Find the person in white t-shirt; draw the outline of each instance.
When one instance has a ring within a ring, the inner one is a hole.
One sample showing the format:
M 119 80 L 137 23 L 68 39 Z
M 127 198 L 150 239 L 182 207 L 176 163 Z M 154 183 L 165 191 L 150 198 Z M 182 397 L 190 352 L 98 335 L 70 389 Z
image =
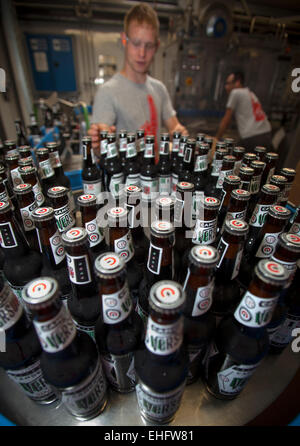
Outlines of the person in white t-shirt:
M 249 88 L 244 86 L 244 76 L 242 72 L 233 72 L 226 78 L 225 88 L 229 96 L 227 101 L 225 114 L 220 123 L 217 133 L 216 138 L 219 139 L 223 136 L 231 121 L 234 114 L 240 138 L 239 145 L 245 147 L 246 151 L 253 151 L 256 146 L 265 146 L 269 152 L 273 150 L 271 130 L 271 125 L 257 97 Z

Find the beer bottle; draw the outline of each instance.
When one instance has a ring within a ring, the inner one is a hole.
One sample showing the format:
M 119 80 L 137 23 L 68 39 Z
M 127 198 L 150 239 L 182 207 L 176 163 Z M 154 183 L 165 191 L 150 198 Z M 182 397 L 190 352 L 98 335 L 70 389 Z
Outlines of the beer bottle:
M 41 357 L 41 367 L 46 380 L 61 396 L 62 402 L 66 410 L 79 420 L 87 420 L 97 416 L 104 410 L 107 400 L 107 384 L 103 373 L 99 355 L 95 342 L 85 333 L 77 331 L 70 314 L 59 298 L 59 290 L 58 283 L 53 277 L 41 277 L 29 283 L 24 290 L 23 298 L 27 306 L 34 315 L 33 322 L 43 350 Z
M 285 185 L 285 191 L 283 203 L 287 203 L 292 185 L 294 181 L 296 174 L 296 170 L 292 168 L 282 168 L 280 171 L 280 175 L 284 176 L 287 180 L 287 182 Z
M 43 192 L 46 197 L 48 196 L 47 193 L 49 188 L 56 186 L 58 186 L 55 175 L 49 156 L 49 152 L 47 148 L 38 148 L 36 151 L 36 155 L 38 163 L 38 172 L 42 187 Z
M 158 193 L 158 186 L 157 167 L 155 164 L 155 145 L 154 147 L 155 137 L 152 135 L 146 136 L 146 141 L 143 162 L 141 166 L 140 177 L 140 186 L 142 189 L 142 199 L 146 201 L 156 198 L 156 196 Z
M 200 201 L 197 211 L 197 218 L 192 241 L 194 244 L 198 244 L 213 245 L 216 239 L 217 229 L 217 225 L 218 213 L 220 206 L 220 200 L 214 197 L 206 197 Z
M 169 134 L 164 132 L 161 136 L 159 155 L 159 160 L 157 168 L 158 170 L 158 175 L 159 195 L 167 195 L 171 194 L 171 165 L 170 161 L 169 138 Z
M 71 209 L 68 197 L 68 188 L 61 186 L 57 186 L 55 187 L 51 187 L 48 191 L 48 196 L 51 201 L 51 204 L 54 210 L 55 217 L 58 229 L 61 233 L 68 230 L 75 225 L 75 219 Z
M 219 226 L 220 230 L 220 234 L 222 234 L 224 230 L 225 220 L 232 220 L 237 219 L 246 221 L 246 213 L 248 204 L 250 197 L 250 192 L 242 189 L 234 189 L 231 193 L 228 205 L 226 208 L 226 213 L 222 225 Z M 218 226 L 220 220 L 221 214 L 220 212 L 218 219 Z
M 285 206 L 287 202 L 286 195 L 286 190 L 285 190 L 287 183 L 287 178 L 281 175 L 272 175 L 270 179 L 270 184 L 272 184 L 279 187 L 280 191 L 277 197 L 277 203 L 282 206 Z
M 207 183 L 204 191 L 206 196 L 212 196 L 216 198 L 218 198 L 216 188 L 217 182 L 219 178 L 220 172 L 222 168 L 223 159 L 227 154 L 228 153 L 226 148 L 218 147 L 215 152 L 215 156 L 211 166 L 211 169 L 210 176 Z M 220 145 L 220 142 L 216 144 Z
M 211 310 L 215 315 L 216 317 L 221 318 L 232 312 L 239 301 L 240 297 L 240 288 L 236 279 L 238 275 L 241 261 L 242 260 L 244 243 L 248 232 L 248 225 L 245 221 L 236 219 L 234 220 L 225 220 L 225 227 L 217 248 L 219 253 L 219 260 L 216 266 L 215 285 L 213 293 L 213 301 Z
M 99 166 L 100 170 L 101 180 L 104 190 L 108 190 L 107 179 L 106 163 L 107 147 L 108 141 L 107 139 L 108 133 L 105 129 L 100 132 L 100 155 Z
M 32 217 L 32 213 L 38 206 L 31 185 L 27 183 L 22 183 L 14 188 L 14 191 L 18 201 L 18 208 L 17 212 L 19 212 L 21 218 L 20 219 L 22 222 L 22 229 L 24 230 L 26 238 L 31 249 L 38 251 L 40 250 L 37 234 L 34 222 Z
M 22 167 L 30 166 L 33 167 L 34 165 L 34 164 L 33 160 L 31 156 L 24 158 L 19 158 L 18 163 L 19 168 Z
M 119 131 L 118 137 L 119 153 L 120 161 L 122 169 L 126 168 L 125 167 L 126 162 L 127 146 L 127 131 L 124 129 L 123 129 Z
M 109 227 L 109 249 L 120 255 L 126 263 L 128 282 L 133 302 L 136 303 L 138 295 L 139 286 L 143 276 L 142 268 L 138 264 L 135 255 L 134 245 L 132 239 L 131 231 L 128 226 L 128 211 L 122 207 L 115 207 L 108 210 L 107 212 Z
M 8 284 L 4 284 L 2 278 L 0 278 L 0 329 L 4 331 L 6 344 L 5 352 L 1 352 L 0 357 L 0 365 L 6 372 L 9 378 L 16 383 L 23 392 L 33 401 L 40 404 L 49 404 L 55 401 L 57 397 L 49 385 L 44 379 L 40 365 L 40 358 L 42 350 L 32 322 L 28 318 L 17 298 L 13 293 Z
M 150 230 L 150 245 L 148 254 L 147 265 L 144 278 L 140 284 L 138 300 L 136 310 L 141 317 L 145 325 L 149 314 L 149 298 L 150 288 L 157 282 L 161 280 L 172 280 L 174 277 L 174 255 L 173 250 L 175 242 L 175 230 L 173 224 L 168 221 L 158 220 L 152 222 Z
M 24 158 L 31 157 L 31 149 L 29 145 L 20 145 L 22 146 L 18 146 L 18 148 L 19 158 L 23 159 Z
M 5 259 L 3 270 L 4 275 L 10 286 L 20 301 L 22 301 L 21 293 L 24 286 L 35 277 L 39 277 L 43 266 L 42 258 L 40 253 L 34 250 L 30 249 L 24 235 L 19 226 L 13 214 L 11 206 L 8 202 L 0 202 L 0 223 L 1 247 L 4 253 Z
M 161 196 L 163 197 L 158 197 L 155 202 L 155 220 L 161 220 L 168 221 L 173 224 L 174 224 L 174 216 L 175 202 L 175 198 L 174 198 L 170 196 Z
M 194 170 L 193 175 L 193 183 L 195 188 L 195 192 L 204 192 L 206 184 L 208 180 L 208 161 L 209 145 L 205 143 L 200 143 L 198 146 L 198 153 L 196 157 Z
M 251 167 L 251 162 L 257 160 L 256 155 L 256 154 L 251 152 L 247 152 L 243 154 L 242 165 L 243 166 L 247 167 L 245 166 Z
M 265 158 L 265 155 L 267 151 L 266 147 L 260 146 L 256 146 L 254 149 L 254 153 L 255 153 L 258 160 L 264 162 Z
M 233 152 L 235 146 L 235 142 L 233 138 L 232 138 L 226 137 L 228 138 L 224 138 L 224 141 L 226 145 L 227 151 L 228 149 L 228 154 L 230 155 L 234 155 Z
M 97 283 L 93 268 L 92 259 L 90 253 L 88 235 L 85 229 L 80 227 L 75 227 L 62 234 L 62 241 L 66 251 L 67 265 L 68 266 L 69 278 L 71 282 L 73 291 L 68 300 L 67 305 L 77 329 L 88 334 L 94 339 L 94 331 L 95 325 L 100 313 L 100 305 L 97 287 Z
M 195 162 L 195 156 L 196 140 L 193 138 L 189 138 L 186 145 L 185 149 L 182 169 L 178 177 L 178 182 L 187 182 L 191 183 L 193 180 L 193 174 Z
M 7 190 L 5 186 L 4 180 L 0 172 L 0 201 L 9 201 L 9 198 Z
M 18 170 L 18 164 L 19 156 L 18 154 L 14 154 L 12 155 L 5 155 L 5 161 L 7 166 L 8 180 L 12 189 L 21 183 L 22 183 L 22 180 Z
M 124 261 L 119 255 L 112 252 L 108 252 L 99 256 L 95 262 L 95 270 L 99 283 L 99 292 L 101 307 L 101 313 L 97 321 L 95 329 L 95 337 L 106 376 L 112 388 L 121 393 L 128 393 L 134 391 L 136 383 L 134 367 L 134 353 L 141 344 L 143 336 L 143 325 L 141 319 L 135 311 L 129 289 L 126 274 L 126 266 Z
M 183 322 L 182 309 L 185 302 L 185 294 L 180 285 L 172 281 L 160 281 L 151 288 L 149 303 L 150 309 L 144 348 L 139 350 L 135 354 L 135 367 L 138 379 L 138 383 L 136 387 L 136 393 L 139 407 L 142 417 L 149 421 L 161 424 L 170 422 L 179 408 L 186 381 L 188 366 L 188 361 L 183 342 Z
M 98 255 L 106 251 L 107 247 L 103 228 L 100 227 L 97 222 L 97 215 L 98 209 L 96 196 L 92 194 L 82 194 L 77 199 L 77 204 L 78 204 L 81 216 L 81 226 L 86 230 L 88 234 L 90 251 L 93 261 L 95 260 Z
M 125 186 L 135 185 L 139 187 L 140 181 L 140 164 L 138 161 L 138 156 L 136 148 L 135 135 L 134 133 L 128 133 L 127 138 L 127 142 L 126 159 L 124 171 L 125 177 Z
M 250 192 L 251 190 L 251 181 L 254 174 L 254 169 L 250 167 L 241 167 L 239 171 L 239 177 L 241 181 L 240 186 L 241 189 L 246 190 Z
M 17 137 L 17 146 L 19 146 L 28 145 L 28 142 L 26 134 L 22 124 L 21 119 L 17 119 L 13 122 L 15 122 L 15 125 Z
M 22 182 L 31 184 L 33 193 L 38 206 L 42 206 L 45 202 L 45 198 L 43 194 L 41 185 L 37 175 L 37 171 L 35 167 L 33 166 L 22 166 L 24 167 L 19 167 L 19 171 L 22 179 Z
M 107 147 L 106 161 L 105 166 L 107 177 L 107 189 L 111 194 L 114 199 L 119 199 L 120 195 L 122 191 L 122 186 L 124 183 L 124 175 L 118 155 L 116 144 L 115 134 L 111 133 L 106 137 L 108 138 Z
M 181 132 L 175 131 L 172 136 L 172 142 L 171 161 L 171 172 L 172 172 L 177 169 L 176 168 L 178 157 L 179 150 L 180 146 Z
M 270 320 L 277 301 L 280 290 L 284 284 L 287 274 L 283 266 L 267 259 L 262 259 L 256 266 L 253 280 L 237 306 L 234 313 L 223 319 L 218 327 L 206 360 L 204 381 L 208 392 L 217 398 L 229 400 L 235 398 L 240 394 L 268 351 L 269 344 L 266 326 Z
M 265 158 L 264 162 L 266 163 L 266 165 L 262 175 L 261 184 L 263 185 L 270 182 L 270 178 L 274 175 L 276 167 L 277 162 L 279 158 L 278 154 L 274 152 L 268 152 L 265 154 Z
M 135 258 L 139 265 L 144 266 L 147 257 L 149 246 L 149 241 L 144 232 L 144 227 L 142 226 L 141 215 L 141 204 L 142 190 L 139 186 L 132 185 L 125 188 L 126 201 L 125 206 L 128 212 L 129 230 L 130 228 L 135 254 Z
M 6 155 L 13 155 L 18 154 L 17 148 L 16 141 L 12 140 L 5 140 L 4 143 L 4 160 Z
M 207 134 L 204 138 L 204 143 L 207 143 L 209 146 L 211 151 L 212 148 L 213 142 L 213 137 L 212 137 L 208 135 Z
M 97 168 L 94 156 L 91 137 L 87 136 L 82 138 L 83 161 L 82 176 L 83 190 L 84 194 L 94 194 L 98 201 L 100 195 L 103 190 L 103 185 L 101 179 L 101 175 L 99 169 Z
M 53 277 L 59 282 L 61 293 L 61 298 L 65 305 L 72 294 L 72 288 L 68 273 L 66 257 L 64 246 L 63 247 L 61 236 L 57 228 L 53 207 L 40 207 L 32 212 L 32 216 L 37 232 L 40 247 L 40 251 L 43 257 L 43 267 L 40 275 L 45 275 Z
M 235 161 L 235 157 L 231 155 L 228 155 L 224 156 L 222 165 L 221 170 L 219 173 L 219 176 L 215 186 L 215 193 L 217 197 L 217 198 L 221 199 L 221 203 L 222 201 L 223 191 L 223 187 L 224 179 L 228 176 L 233 176 L 233 170 Z M 214 195 L 214 191 L 213 191 L 209 194 Z
M 136 133 L 137 150 L 138 156 L 138 161 L 140 165 L 141 166 L 143 162 L 145 147 L 145 130 L 143 129 L 139 129 Z
M 226 213 L 230 198 L 232 190 L 237 189 L 240 185 L 240 177 L 236 176 L 232 174 L 228 174 L 230 175 L 225 176 L 224 181 L 223 179 L 222 189 L 219 195 L 220 203 L 220 212 L 218 218 L 218 227 L 220 227 L 221 226 Z
M 35 147 L 39 144 L 41 137 L 41 132 L 38 125 L 35 114 L 31 112 L 30 117 L 30 122 L 29 131 L 33 141 L 33 146 Z
M 300 208 L 299 205 L 295 212 L 292 219 L 290 228 L 289 228 L 288 232 L 291 233 L 295 234 L 300 235 Z
M 184 135 L 182 135 L 180 141 L 176 164 L 172 168 L 172 173 L 171 177 L 172 183 L 172 194 L 175 195 L 176 191 L 176 187 L 178 180 L 180 174 L 183 168 L 183 163 L 185 150 L 188 138 L 188 136 Z
M 253 212 L 256 205 L 262 184 L 261 183 L 262 174 L 266 164 L 258 160 L 256 160 L 251 162 L 250 167 L 254 169 L 254 173 L 252 177 L 251 178 L 250 188 L 251 196 L 248 207 L 247 216 L 248 220 L 250 218 Z
M 242 165 L 242 161 L 245 153 L 245 148 L 240 146 L 235 146 L 233 150 L 233 157 L 234 155 L 236 159 L 234 167 L 233 174 L 236 175 L 240 176 L 240 169 Z
M 216 249 L 208 245 L 199 245 L 192 248 L 189 254 L 189 266 L 183 287 L 186 293 L 186 302 L 183 310 L 184 318 L 184 340 L 189 356 L 189 371 L 187 379 L 187 384 L 191 384 L 199 378 L 201 371 L 202 363 L 206 349 L 210 343 L 216 327 L 215 317 L 209 312 L 212 302 L 212 294 L 214 281 L 213 276 L 216 264 L 218 260 L 218 253 Z
M 8 198 L 12 206 L 12 209 L 17 209 L 18 205 L 16 198 L 14 194 L 13 189 L 8 180 L 8 176 L 5 169 L 4 165 L 0 164 L 0 177 L 3 181 L 3 184 L 6 190 Z M 0 201 L 7 201 L 7 199 L 3 198 L 4 199 Z
M 276 331 L 269 335 L 270 345 L 270 354 L 279 354 L 290 344 L 293 339 L 295 335 L 295 331 L 299 330 L 300 312 L 300 302 L 299 298 L 300 296 L 299 292 L 300 282 L 300 260 L 298 260 L 297 265 L 297 269 L 292 282 L 287 291 L 285 295 L 285 299 L 286 311 L 285 316 Z

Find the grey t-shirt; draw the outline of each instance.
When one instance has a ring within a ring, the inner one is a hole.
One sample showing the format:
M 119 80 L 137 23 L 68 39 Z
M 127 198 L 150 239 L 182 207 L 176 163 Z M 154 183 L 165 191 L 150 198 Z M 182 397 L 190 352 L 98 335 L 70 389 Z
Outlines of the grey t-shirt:
M 238 88 L 234 89 L 230 92 L 226 106 L 227 108 L 231 108 L 234 112 L 239 133 L 241 138 L 246 138 L 271 131 L 271 126 L 264 112 L 258 99 L 254 93 L 249 90 L 246 86 L 245 88 Z
M 119 72 L 99 88 L 96 94 L 93 107 L 92 123 L 104 123 L 108 125 L 115 125 L 117 133 L 120 129 L 125 129 L 129 132 L 136 132 L 136 130 L 143 128 L 146 134 L 152 134 L 156 135 L 156 141 L 159 141 L 162 122 L 177 114 L 172 106 L 169 94 L 164 84 L 158 80 L 147 75 L 145 84 L 138 84 L 128 79 Z

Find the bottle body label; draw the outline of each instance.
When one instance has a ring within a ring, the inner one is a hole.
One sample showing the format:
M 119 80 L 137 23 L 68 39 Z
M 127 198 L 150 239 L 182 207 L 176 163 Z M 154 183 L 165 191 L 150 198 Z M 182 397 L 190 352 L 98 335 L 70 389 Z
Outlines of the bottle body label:
M 12 226 L 10 222 L 6 222 L 8 223 L 0 224 L 1 234 L 1 240 L 0 238 L 2 248 L 13 248 L 18 246 L 18 245 Z
M 172 419 L 174 415 L 179 408 L 185 386 L 185 382 L 180 386 L 172 391 L 166 392 L 157 393 L 153 391 L 147 387 L 141 382 L 139 382 L 136 387 L 136 393 L 139 407 L 141 412 L 145 417 L 158 423 L 161 422 L 166 422 Z
M 222 171 L 222 169 L 219 173 L 219 177 L 218 180 L 216 184 L 216 188 L 218 189 L 222 189 L 224 181 L 224 178 L 229 175 L 231 175 L 233 174 L 233 170 L 231 169 L 232 170 Z
M 62 401 L 69 412 L 76 417 L 84 419 L 92 417 L 101 412 L 106 401 L 106 394 L 107 386 L 100 361 L 98 359 L 97 365 L 92 374 L 81 383 L 73 388 L 64 390 L 62 393 Z
M 183 288 L 186 292 L 188 300 L 194 299 L 194 303 L 192 312 L 191 316 L 194 317 L 200 316 L 208 311 L 212 304 L 212 294 L 214 283 L 214 281 L 212 281 L 208 284 L 206 286 L 198 287 L 196 291 L 188 287 L 188 282 L 190 275 L 190 268 L 188 268 L 187 275 L 184 283 Z
M 261 227 L 264 225 L 266 217 L 268 213 L 270 206 L 271 205 L 261 205 L 257 204 L 255 209 L 253 213 L 249 222 L 249 225 L 256 227 Z
M 122 190 L 121 186 L 124 182 L 124 174 L 122 173 L 117 173 L 119 174 L 114 174 L 111 178 L 109 184 L 109 190 L 114 197 L 120 196 L 119 195 Z
M 49 239 L 50 244 L 52 252 L 55 262 L 56 265 L 60 264 L 65 258 L 66 253 L 58 230 L 53 236 L 52 235 Z
M 160 274 L 162 256 L 163 252 L 163 248 L 157 247 L 150 242 L 149 252 L 148 257 L 147 267 L 149 271 L 155 274 Z
M 263 238 L 259 247 L 256 253 L 256 257 L 261 258 L 267 258 L 271 256 L 275 251 L 276 246 L 280 233 L 266 233 Z
M 39 167 L 40 177 L 43 179 L 49 178 L 53 176 L 54 175 L 54 171 L 52 167 L 50 159 L 48 159 L 39 162 Z
M 202 172 L 207 170 L 208 166 L 208 160 L 207 155 L 198 155 L 196 158 L 194 172 Z
M 66 256 L 69 273 L 69 277 L 71 281 L 75 284 L 82 285 L 90 283 L 92 279 L 91 274 L 88 256 L 87 255 L 77 256 L 70 256 L 67 252 Z
M 42 402 L 51 398 L 56 399 L 56 395 L 54 393 L 52 389 L 45 381 L 43 377 L 42 372 L 40 365 L 40 361 L 38 360 L 29 366 L 21 369 L 15 370 L 7 370 L 7 374 L 9 377 L 11 379 L 19 385 L 28 397 L 37 402 Z
M 127 318 L 131 312 L 133 307 L 132 302 L 127 283 L 123 287 L 120 291 L 112 294 L 102 294 L 102 307 L 103 319 L 104 323 L 111 325 L 119 323 Z
M 68 230 L 74 226 L 75 224 L 75 220 L 70 209 L 70 208 L 69 204 L 66 204 L 66 205 L 60 208 L 55 209 L 55 217 L 58 229 L 60 232 L 64 232 Z
M 59 153 L 58 151 L 52 151 L 54 152 L 49 152 L 49 157 L 51 164 L 53 168 L 60 167 L 62 166 L 60 158 Z
M 162 356 L 168 355 L 173 353 L 181 347 L 182 341 L 183 326 L 183 322 L 182 318 L 178 319 L 175 323 L 166 325 L 157 324 L 157 323 L 153 321 L 151 317 L 148 318 L 146 337 L 145 342 L 146 347 L 151 353 Z
M 18 299 L 11 289 L 7 283 L 6 283 L 2 289 L 0 298 L 1 300 L 0 323 L 0 330 L 7 330 L 15 324 L 17 320 L 21 317 L 22 313 L 22 307 L 19 302 Z
M 85 228 L 88 233 L 90 247 L 92 247 L 96 246 L 103 241 L 104 237 L 104 234 L 102 230 L 98 226 L 96 218 L 86 223 L 85 224 Z
M 131 233 L 129 230 L 126 235 L 118 239 L 114 240 L 114 251 L 121 256 L 124 260 L 126 262 L 130 261 L 131 259 L 134 255 L 134 250 L 132 238 Z
M 133 351 L 129 353 L 124 355 L 115 355 L 111 354 L 101 355 L 101 359 L 106 376 L 113 388 L 120 392 L 124 392 L 125 393 L 134 390 L 136 383 L 136 377 L 134 367 L 134 356 Z
M 238 364 L 234 364 L 229 367 L 228 367 L 227 363 L 232 364 L 232 360 L 227 357 L 224 362 L 221 371 L 217 373 L 218 381 L 219 392 L 224 395 L 238 395 L 243 389 L 255 371 L 259 364 L 259 363 L 252 365 Z
M 211 176 L 219 176 L 222 166 L 223 160 L 218 160 L 214 159 L 213 162 L 212 167 Z
M 27 206 L 23 208 L 20 208 L 20 213 L 22 218 L 23 226 L 23 227 L 26 232 L 28 231 L 32 231 L 35 227 L 34 222 L 31 215 L 34 210 L 37 209 L 38 205 L 35 200 L 34 202 Z
M 88 181 L 84 180 L 82 181 L 83 185 L 83 190 L 84 194 L 93 194 L 97 197 L 102 191 L 102 184 L 100 180 L 92 181 Z
M 256 296 L 248 291 L 244 295 L 240 303 L 236 309 L 234 315 L 235 319 L 242 324 L 249 327 L 256 328 L 262 327 L 267 325 L 271 321 L 274 310 L 278 300 L 278 296 L 270 298 L 263 298 Z
M 43 350 L 49 353 L 55 353 L 60 351 L 64 349 L 72 342 L 76 335 L 76 328 L 74 324 L 70 314 L 67 310 L 63 304 L 61 308 L 55 317 L 49 321 L 43 322 L 38 321 L 34 320 L 33 322 L 35 326 L 37 334 L 40 340 Z
M 45 199 L 44 195 L 43 195 L 41 187 L 39 183 L 40 182 L 36 182 L 36 183 L 32 188 L 36 202 L 37 202 L 38 206 L 40 206 L 44 203 Z
M 138 173 L 136 174 L 129 174 L 126 179 L 125 185 L 126 187 L 132 185 L 140 186 L 140 174 Z
M 159 189 L 159 194 L 170 194 L 171 192 L 171 175 L 159 175 L 158 179 Z
M 144 176 L 140 176 L 140 186 L 142 189 L 142 198 L 147 199 L 149 199 L 156 195 L 158 191 L 158 179 Z
M 18 167 L 17 168 L 10 170 L 10 174 L 13 185 L 13 187 L 15 187 L 23 182 L 22 178 L 19 172 Z
M 193 242 L 195 244 L 203 244 L 208 245 L 214 242 L 216 237 L 217 224 L 217 220 L 216 219 L 208 221 L 197 219 L 194 231 Z

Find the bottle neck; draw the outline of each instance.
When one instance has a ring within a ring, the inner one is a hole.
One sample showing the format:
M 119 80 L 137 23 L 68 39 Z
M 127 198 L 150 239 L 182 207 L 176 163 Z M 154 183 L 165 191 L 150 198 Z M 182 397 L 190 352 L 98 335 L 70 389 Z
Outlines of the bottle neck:
M 176 318 L 172 317 L 167 320 L 164 316 L 164 320 L 158 317 L 151 312 L 150 316 L 148 318 L 147 328 L 145 342 L 146 349 L 151 353 L 161 358 L 176 354 L 179 350 L 183 341 L 183 318 L 177 315 Z
M 133 304 L 126 278 L 123 273 L 121 276 L 111 279 L 102 279 L 99 283 L 99 292 L 102 305 L 102 315 L 104 324 L 115 330 L 121 330 L 124 326 L 131 322 L 131 315 L 133 310 L 134 312 Z M 112 307 L 112 302 L 114 302 L 114 306 Z
M 191 317 L 198 317 L 204 315 L 210 308 L 212 304 L 213 278 L 213 269 L 208 267 L 206 268 L 202 267 L 197 267 L 194 265 L 190 265 L 187 272 L 183 287 L 186 293 L 186 302 L 185 306 L 184 313 L 185 314 Z
M 57 228 L 55 219 L 44 222 L 38 223 L 36 224 L 39 243 L 41 253 L 44 254 L 53 269 L 59 269 L 61 266 L 66 267 L 65 257 L 66 257 L 60 234 Z
M 171 239 L 169 238 L 158 238 L 152 235 L 149 248 L 147 266 L 147 276 L 150 283 L 154 283 L 160 280 L 172 280 L 174 276 L 174 255 L 173 251 L 174 241 L 174 235 Z

